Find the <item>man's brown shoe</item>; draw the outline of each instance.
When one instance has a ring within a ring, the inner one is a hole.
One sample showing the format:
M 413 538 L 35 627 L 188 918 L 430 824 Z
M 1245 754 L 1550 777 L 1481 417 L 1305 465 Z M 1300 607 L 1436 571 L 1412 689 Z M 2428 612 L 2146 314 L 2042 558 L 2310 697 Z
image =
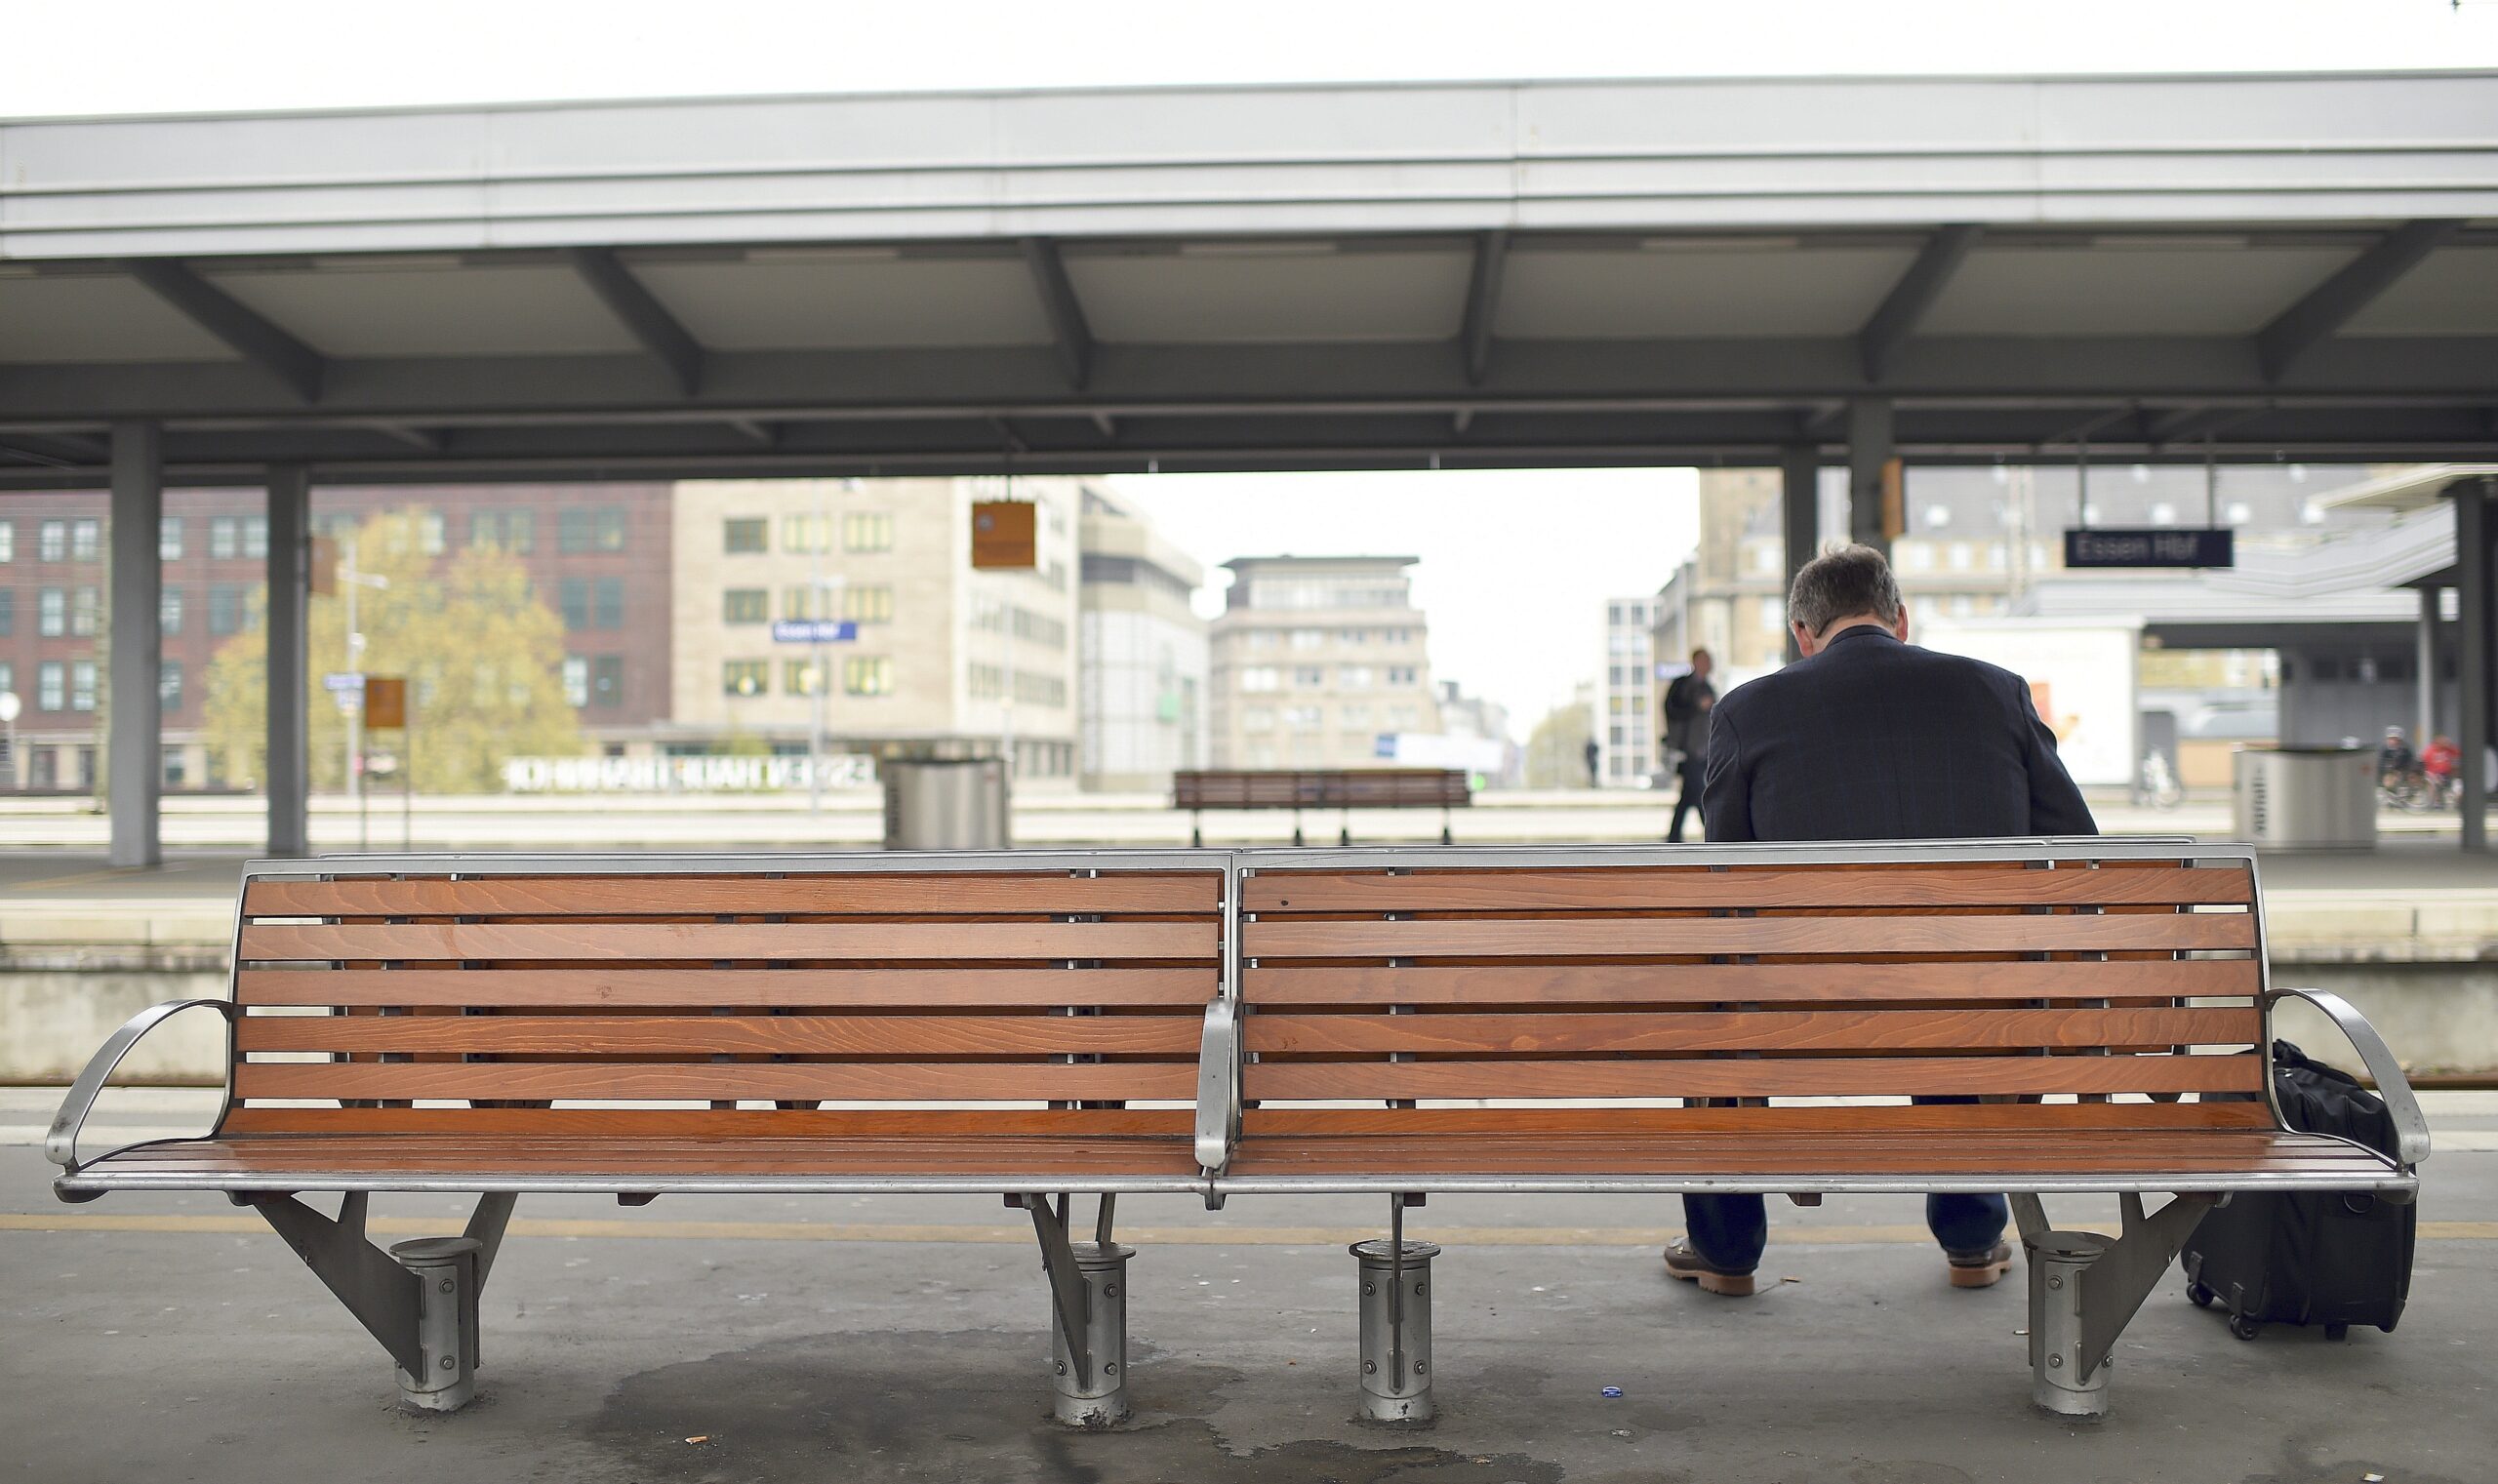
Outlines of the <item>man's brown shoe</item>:
M 2012 1252 L 2008 1242 L 1998 1241 L 1992 1249 L 1978 1253 L 1947 1253 L 1951 1286 L 1961 1288 L 1983 1288 L 1994 1286 L 2008 1271 L 2012 1261 Z
M 1664 1250 L 1665 1268 L 1670 1277 L 1694 1282 L 1704 1291 L 1727 1297 L 1751 1297 L 1755 1291 L 1754 1277 L 1751 1271 L 1735 1272 L 1719 1269 L 1698 1254 L 1685 1236 L 1671 1241 Z

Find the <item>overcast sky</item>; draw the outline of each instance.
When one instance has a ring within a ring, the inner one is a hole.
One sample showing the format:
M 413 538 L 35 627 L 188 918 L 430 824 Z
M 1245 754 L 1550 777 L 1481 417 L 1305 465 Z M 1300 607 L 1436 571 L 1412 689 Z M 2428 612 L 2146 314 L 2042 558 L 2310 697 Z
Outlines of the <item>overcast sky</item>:
M 381 6 L 334 0 L 0 0 L 0 117 L 736 94 L 1104 85 L 1703 74 L 2168 71 L 2498 66 L 2498 0 L 1269 0 L 1216 5 L 1177 0 L 435 0 Z M 1186 547 L 1209 565 L 1241 553 L 1394 551 L 1422 556 L 1416 592 L 1430 613 L 1435 671 L 1511 705 L 1519 735 L 1599 663 L 1601 600 L 1656 589 L 1696 538 L 1690 471 L 1172 477 L 1120 480 Z

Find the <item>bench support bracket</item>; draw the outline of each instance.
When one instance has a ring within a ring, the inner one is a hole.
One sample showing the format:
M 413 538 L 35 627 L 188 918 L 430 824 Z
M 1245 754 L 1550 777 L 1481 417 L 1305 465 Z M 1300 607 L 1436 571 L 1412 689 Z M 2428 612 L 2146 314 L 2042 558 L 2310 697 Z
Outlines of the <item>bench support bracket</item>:
M 1131 1411 L 1126 1396 L 1126 1263 L 1135 1250 L 1110 1240 L 1113 1196 L 1103 1195 L 1093 1242 L 1070 1242 L 1066 1195 L 1053 1204 L 1047 1196 L 1026 1194 L 1008 1197 L 1031 1213 L 1052 1296 L 1053 1325 L 1054 1414 L 1062 1424 L 1103 1428 L 1123 1420 Z
M 1441 1250 L 1432 1243 L 1404 1240 L 1402 1216 L 1404 1195 L 1391 1196 L 1391 1235 L 1386 1240 L 1373 1239 L 1353 1244 L 1350 1250 L 1358 1263 L 1362 1417 L 1377 1422 L 1427 1424 L 1436 1416 L 1431 1396 L 1430 1262 Z
M 2115 1342 L 2218 1197 L 2207 1193 L 2179 1194 L 2157 1213 L 2147 1216 L 2140 1193 L 2121 1194 L 2122 1224 L 2119 1236 L 2049 1229 L 2037 1195 L 2011 1195 L 2028 1259 L 2031 1361 L 2034 1373 L 2033 1398 L 2042 1409 L 2064 1416 L 2095 1418 L 2106 1414 L 2108 1382 Z
M 403 1405 L 418 1411 L 455 1412 L 473 1398 L 478 1363 L 478 1300 L 507 1224 L 515 1198 L 509 1193 L 482 1196 L 463 1236 L 403 1241 L 384 1252 L 366 1238 L 367 1193 L 348 1192 L 336 1220 L 324 1217 L 291 1194 L 254 1193 L 246 1198 L 382 1345 L 395 1361 Z

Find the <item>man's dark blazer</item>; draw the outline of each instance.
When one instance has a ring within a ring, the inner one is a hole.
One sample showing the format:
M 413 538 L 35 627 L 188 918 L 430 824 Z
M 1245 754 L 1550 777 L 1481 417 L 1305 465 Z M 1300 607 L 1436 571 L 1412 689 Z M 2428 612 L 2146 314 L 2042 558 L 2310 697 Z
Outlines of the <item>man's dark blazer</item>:
M 2056 755 L 2054 736 L 2036 713 L 2027 682 L 1999 666 L 1904 644 L 1882 628 L 1865 625 L 1841 631 L 1822 652 L 1734 689 L 1713 707 L 1702 809 L 1710 842 L 1969 838 L 2097 833 L 2087 806 Z

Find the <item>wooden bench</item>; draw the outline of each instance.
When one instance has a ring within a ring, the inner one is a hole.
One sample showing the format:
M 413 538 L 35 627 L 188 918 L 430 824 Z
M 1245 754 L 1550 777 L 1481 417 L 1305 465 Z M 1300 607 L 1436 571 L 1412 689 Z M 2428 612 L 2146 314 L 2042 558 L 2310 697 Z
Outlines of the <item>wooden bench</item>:
M 69 1094 L 48 1144 L 64 1200 L 129 1190 L 222 1190 L 259 1210 L 395 1358 L 408 1404 L 448 1411 L 469 1399 L 477 1358 L 476 1303 L 517 1194 L 601 1192 L 634 1205 L 664 1193 L 983 1192 L 1030 1211 L 1052 1287 L 1060 1416 L 1094 1423 L 1124 1411 L 1123 1249 L 1110 1240 L 1113 1196 L 1130 1191 L 1204 1191 L 1190 1143 L 1203 1018 L 1223 975 L 1224 869 L 1202 856 L 1091 853 L 668 860 L 416 858 L 252 865 L 242 885 L 231 998 L 157 1006 L 111 1039 Z M 228 1100 L 210 1134 L 78 1159 L 77 1130 L 113 1064 L 155 1023 L 190 1006 L 213 1007 L 231 1022 Z M 375 1191 L 467 1192 L 482 1197 L 463 1237 L 375 1247 L 363 1230 Z M 1100 1195 L 1094 1243 L 1069 1241 L 1068 1192 Z M 298 1198 L 308 1191 L 345 1192 L 336 1220 Z
M 1340 829 L 1340 844 L 1350 845 L 1350 811 L 1353 809 L 1438 809 L 1443 813 L 1442 845 L 1452 843 L 1448 810 L 1471 806 L 1470 777 L 1462 770 L 1424 768 L 1367 768 L 1323 770 L 1193 770 L 1174 773 L 1174 807 L 1192 815 L 1191 846 L 1202 846 L 1201 814 L 1207 810 L 1291 810 L 1295 813 L 1293 845 L 1305 844 L 1300 815 L 1304 810 L 1336 809 L 1348 812 Z
M 2034 1396 L 2057 1413 L 2099 1413 L 2115 1341 L 2208 1206 L 2236 1190 L 2335 1189 L 2409 1199 L 2428 1136 L 2399 1068 L 2364 1021 L 2332 995 L 2269 989 L 2253 861 L 2241 851 L 2105 841 L 1500 852 L 1371 849 L 1238 857 L 1241 969 L 1209 1043 L 1241 1059 L 1229 1107 L 1200 1107 L 1200 1152 L 1218 1198 L 1250 1193 L 1390 1193 L 1391 1237 L 1365 1256 L 1365 1275 L 1387 1266 L 1394 1304 L 1364 1308 L 1365 1403 L 1375 1418 L 1429 1416 L 1428 1301 L 1406 1291 L 1431 1250 L 1402 1243 L 1401 1209 L 1426 1191 L 1717 1192 L 2009 1192 L 2028 1253 Z M 2269 1094 L 2270 1020 L 2278 993 L 2306 994 L 2342 1022 L 2407 1132 L 2399 1163 L 2339 1139 L 2284 1131 Z M 2049 1228 L 2040 1197 L 2071 1192 L 2117 1192 L 2124 1221 L 2115 1237 Z M 1909 1105 L 1911 1095 L 1974 1097 L 1964 1105 Z M 2144 1195 L 2175 1197 L 2151 1215 Z

